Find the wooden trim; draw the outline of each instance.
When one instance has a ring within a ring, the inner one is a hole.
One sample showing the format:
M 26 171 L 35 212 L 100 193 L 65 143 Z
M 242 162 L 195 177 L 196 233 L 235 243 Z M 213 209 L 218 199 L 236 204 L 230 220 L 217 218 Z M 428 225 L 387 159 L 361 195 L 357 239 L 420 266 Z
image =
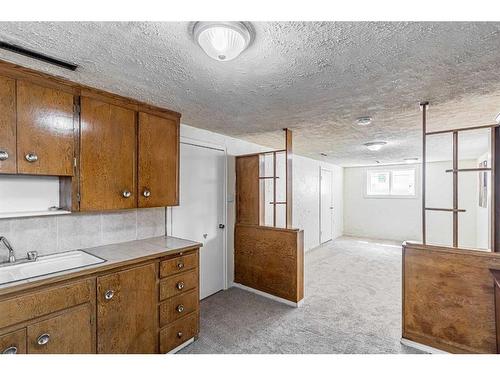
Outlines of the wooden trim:
M 434 135 L 446 133 L 450 133 L 463 131 L 467 131 L 481 129 L 490 128 L 494 128 L 499 126 L 499 124 L 489 124 L 491 125 L 486 125 L 471 127 L 457 128 L 445 130 L 434 131 L 430 132 L 426 132 L 425 135 Z
M 418 243 L 409 241 L 405 241 L 402 246 L 405 248 L 409 248 L 421 250 L 434 251 L 457 254 L 458 255 L 468 255 L 480 257 L 494 258 L 498 257 L 500 260 L 500 253 L 494 253 L 487 251 L 477 250 L 466 248 L 458 248 Z
M 422 114 L 422 155 L 421 184 L 422 204 L 421 209 L 422 231 L 422 241 L 425 245 L 426 241 L 426 214 L 425 210 L 426 206 L 426 133 L 426 114 L 428 102 L 421 102 Z
M 457 173 L 458 167 L 458 132 L 454 131 L 453 133 L 453 171 L 454 169 L 453 176 L 453 246 L 458 248 L 458 171 Z
M 500 128 L 492 128 L 492 148 L 491 152 L 492 168 L 491 182 L 492 180 L 491 209 L 491 249 L 495 252 L 500 252 L 500 220 L 496 219 L 500 217 L 500 171 L 498 171 L 500 165 L 497 161 L 500 157 Z
M 285 127 L 285 146 L 286 168 L 286 223 L 285 227 L 291 227 L 293 224 L 293 216 L 292 218 L 293 210 L 293 151 L 293 135 L 291 130 Z M 276 201 L 276 199 L 273 200 Z
M 273 202 L 276 202 L 277 194 L 276 183 L 276 179 L 273 179 Z M 276 169 L 277 171 L 276 164 L 276 152 L 273 152 L 273 176 L 276 177 Z M 273 226 L 276 226 L 276 221 L 277 217 L 276 206 L 277 205 L 273 204 Z

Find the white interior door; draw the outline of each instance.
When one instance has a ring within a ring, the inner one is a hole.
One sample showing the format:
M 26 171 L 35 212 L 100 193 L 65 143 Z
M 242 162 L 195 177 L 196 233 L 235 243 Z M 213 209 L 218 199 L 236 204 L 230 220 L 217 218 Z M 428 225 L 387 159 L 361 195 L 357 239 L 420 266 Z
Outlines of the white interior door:
M 320 242 L 324 243 L 333 239 L 333 176 L 332 171 L 320 168 Z
M 203 243 L 203 247 L 200 250 L 200 298 L 204 298 L 219 291 L 224 288 L 224 229 L 219 228 L 219 224 L 224 224 L 224 205 L 225 155 L 224 151 L 181 142 L 180 153 L 180 205 L 171 209 L 171 232 L 173 236 L 185 238 Z

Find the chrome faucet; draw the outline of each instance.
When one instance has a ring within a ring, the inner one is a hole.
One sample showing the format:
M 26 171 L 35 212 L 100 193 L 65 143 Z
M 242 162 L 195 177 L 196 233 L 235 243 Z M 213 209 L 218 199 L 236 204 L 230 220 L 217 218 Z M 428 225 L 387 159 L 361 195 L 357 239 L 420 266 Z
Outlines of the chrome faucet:
M 16 261 L 16 260 L 13 248 L 12 247 L 8 240 L 3 236 L 0 236 L 0 243 L 3 243 L 8 250 L 9 252 L 9 258 L 8 262 L 11 263 L 15 263 Z

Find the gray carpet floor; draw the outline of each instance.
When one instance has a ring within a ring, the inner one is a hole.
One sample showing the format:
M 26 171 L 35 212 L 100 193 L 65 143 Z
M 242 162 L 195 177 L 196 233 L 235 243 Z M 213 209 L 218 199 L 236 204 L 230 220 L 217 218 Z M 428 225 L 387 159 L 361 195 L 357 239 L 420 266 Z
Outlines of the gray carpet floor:
M 204 299 L 201 303 L 201 330 L 199 339 L 179 353 L 378 353 L 418 353 L 418 351 L 400 344 L 401 328 L 401 244 L 392 242 L 343 237 L 306 253 L 305 266 L 305 299 L 302 307 L 294 308 L 237 288 L 231 288 Z

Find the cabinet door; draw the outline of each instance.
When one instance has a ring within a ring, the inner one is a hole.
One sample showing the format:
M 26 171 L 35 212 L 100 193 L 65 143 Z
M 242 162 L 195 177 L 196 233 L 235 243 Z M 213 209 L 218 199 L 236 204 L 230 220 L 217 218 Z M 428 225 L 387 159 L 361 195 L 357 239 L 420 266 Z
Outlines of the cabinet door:
M 15 80 L 5 77 L 0 77 L 0 173 L 16 173 L 17 169 L 16 158 L 17 160 L 16 149 L 16 95 Z
M 176 120 L 168 119 L 141 112 L 139 114 L 139 135 L 138 133 L 139 149 L 139 170 L 138 199 L 139 207 L 154 207 L 178 205 L 179 178 L 179 122 Z
M 89 354 L 94 352 L 93 348 L 92 331 L 93 327 L 92 322 L 91 304 L 85 304 L 65 311 L 61 314 L 52 318 L 27 326 L 28 354 Z
M 26 354 L 26 329 L 24 328 L 4 335 L 0 335 L 0 354 Z
M 80 174 L 80 192 L 81 196 L 80 211 L 136 208 L 137 204 L 136 189 L 136 113 L 131 110 L 90 98 L 85 97 L 81 98 Z
M 100 277 L 98 277 L 97 292 L 97 331 L 98 353 L 157 353 L 158 330 L 158 296 L 156 282 L 155 263 L 146 265 Z
M 74 98 L 73 94 L 50 88 L 40 86 L 24 81 L 17 81 L 17 150 L 18 172 L 24 174 L 31 174 L 65 176 L 73 176 L 74 138 L 74 121 Z

